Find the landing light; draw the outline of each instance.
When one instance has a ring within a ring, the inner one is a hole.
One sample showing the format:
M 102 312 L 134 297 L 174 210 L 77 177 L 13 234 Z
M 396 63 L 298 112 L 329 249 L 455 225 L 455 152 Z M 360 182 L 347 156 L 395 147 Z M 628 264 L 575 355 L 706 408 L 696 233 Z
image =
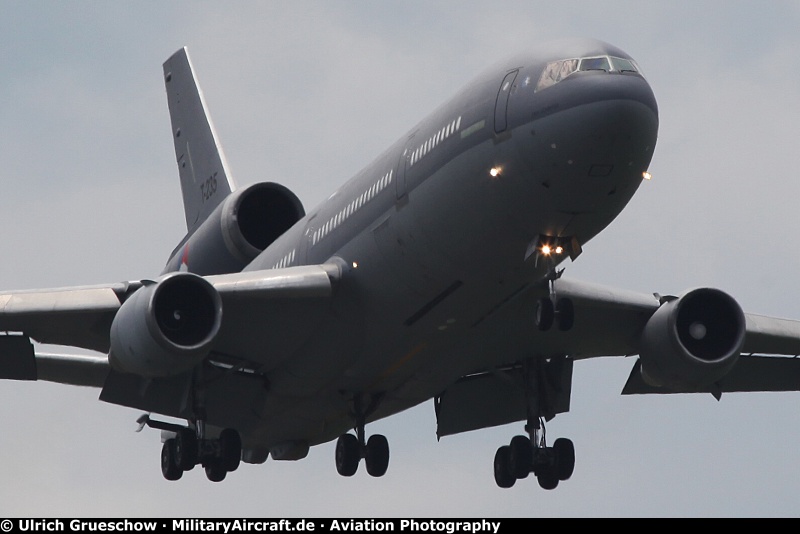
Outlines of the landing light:
M 652 178 L 652 174 L 648 172 L 644 171 L 642 175 L 645 180 L 651 180 Z
M 494 167 L 489 171 L 490 177 L 491 175 L 494 179 L 495 178 L 501 175 L 502 169 L 501 167 Z
M 549 256 L 553 254 L 559 255 L 563 253 L 564 251 L 563 247 L 557 246 L 554 248 L 548 245 L 543 245 L 540 250 L 541 254 L 545 256 Z

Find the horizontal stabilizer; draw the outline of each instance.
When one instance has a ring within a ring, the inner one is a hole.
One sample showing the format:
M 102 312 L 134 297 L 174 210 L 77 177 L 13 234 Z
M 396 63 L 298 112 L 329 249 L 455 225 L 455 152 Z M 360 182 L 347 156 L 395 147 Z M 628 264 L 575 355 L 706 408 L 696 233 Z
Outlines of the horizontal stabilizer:
M 714 384 L 701 388 L 659 388 L 648 385 L 642 378 L 640 370 L 641 362 L 637 361 L 622 392 L 623 395 L 648 394 L 710 393 L 719 398 L 720 393 L 733 392 L 775 392 L 800 391 L 800 358 L 749 356 L 741 356 L 736 364 L 730 372 Z

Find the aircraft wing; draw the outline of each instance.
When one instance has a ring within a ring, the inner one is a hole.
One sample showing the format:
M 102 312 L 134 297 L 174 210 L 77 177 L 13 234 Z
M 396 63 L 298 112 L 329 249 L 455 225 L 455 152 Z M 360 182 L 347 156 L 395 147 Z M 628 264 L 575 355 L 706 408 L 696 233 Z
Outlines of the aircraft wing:
M 661 305 L 678 299 L 675 297 L 663 297 L 657 294 L 648 295 L 575 280 L 561 279 L 556 284 L 558 297 L 571 299 L 575 308 L 575 338 L 593 337 L 604 338 L 602 342 L 595 345 L 591 342 L 585 351 L 583 339 L 575 339 L 575 348 L 569 353 L 574 353 L 577 359 L 594 356 L 624 356 L 638 354 L 644 327 Z M 744 354 L 758 354 L 778 356 L 800 356 L 800 321 L 769 317 L 744 312 L 744 342 L 740 352 Z M 535 299 L 543 296 L 541 291 L 528 294 L 526 299 Z M 604 350 L 590 347 L 603 346 Z
M 719 399 L 723 392 L 755 392 L 800 391 L 800 330 L 800 321 L 775 318 L 752 314 L 745 314 L 746 324 L 746 332 L 742 355 L 732 369 L 723 377 L 713 383 L 704 386 L 659 388 L 648 385 L 641 377 L 641 362 L 637 361 L 623 390 L 623 395 L 641 394 L 710 393 Z
M 638 394 L 710 393 L 718 397 L 725 392 L 785 391 L 800 391 L 800 342 L 800 321 L 790 320 L 745 313 L 744 338 L 740 357 L 734 366 L 722 377 L 704 385 L 694 384 L 672 385 L 665 387 L 655 387 L 647 384 L 641 376 L 642 360 L 636 362 L 622 393 L 626 395 Z M 629 344 L 632 340 L 626 337 L 616 349 L 610 347 L 608 356 L 640 354 L 644 327 L 660 304 L 658 298 L 665 302 L 675 297 L 645 296 L 574 281 L 562 280 L 557 283 L 560 293 L 571 298 L 576 306 L 576 322 L 581 314 L 596 318 L 595 328 L 599 337 L 609 323 L 626 323 L 631 327 L 636 347 L 632 352 Z M 631 311 L 638 319 L 630 321 Z
M 642 372 L 642 351 L 652 358 L 653 346 L 669 346 L 669 337 L 648 341 L 647 336 L 654 336 L 647 327 L 661 307 L 675 304 L 679 298 L 644 294 L 568 279 L 559 279 L 556 283 L 557 298 L 570 300 L 574 308 L 573 324 L 568 331 L 560 331 L 557 324 L 547 331 L 539 331 L 534 321 L 537 302 L 550 296 L 547 287 L 532 287 L 510 300 L 482 322 L 486 335 L 497 352 L 517 356 L 520 361 L 532 355 L 549 357 L 541 374 L 544 378 L 537 388 L 547 391 L 542 413 L 548 420 L 557 414 L 569 411 L 573 362 L 589 358 L 639 355 L 622 391 L 623 395 L 642 394 L 710 393 L 719 399 L 724 392 L 800 391 L 800 321 L 796 321 L 743 313 L 741 349 L 736 354 L 735 363 L 721 376 L 706 380 L 691 380 L 692 368 L 677 362 L 672 370 L 688 374 L 685 382 L 657 387 L 645 381 Z M 524 387 L 525 373 L 523 365 L 506 361 L 496 367 L 468 374 L 444 390 L 435 400 L 439 437 L 522 420 L 526 417 Z M 674 353 L 676 363 L 680 358 L 671 346 L 667 351 Z M 722 325 L 722 331 L 735 326 Z M 719 311 L 710 306 L 710 314 Z
M 108 336 L 112 320 L 127 292 L 137 286 L 133 284 L 120 283 L 100 286 L 64 288 L 0 293 L 0 331 L 13 332 L 21 332 L 41 343 L 74 346 L 102 352 L 108 352 Z
M 128 298 L 143 287 L 160 282 L 138 281 L 97 286 L 64 288 L 0 293 L 0 331 L 8 334 L 0 336 L 0 378 L 23 380 L 43 380 L 76 385 L 103 387 L 110 370 L 107 354 L 110 349 L 111 326 L 117 313 Z M 241 344 L 238 340 L 249 337 L 240 329 L 253 327 L 247 317 L 254 313 L 271 319 L 257 328 L 261 334 L 254 338 L 271 338 L 281 340 L 275 343 L 284 348 L 304 335 L 305 328 L 291 325 L 313 325 L 312 316 L 319 316 L 332 292 L 334 280 L 338 278 L 338 267 L 331 265 L 314 265 L 275 270 L 246 272 L 205 277 L 219 295 L 225 312 L 216 344 L 225 348 L 218 356 L 235 356 Z M 78 347 L 104 353 L 100 355 L 73 355 L 35 352 L 31 340 L 41 343 Z

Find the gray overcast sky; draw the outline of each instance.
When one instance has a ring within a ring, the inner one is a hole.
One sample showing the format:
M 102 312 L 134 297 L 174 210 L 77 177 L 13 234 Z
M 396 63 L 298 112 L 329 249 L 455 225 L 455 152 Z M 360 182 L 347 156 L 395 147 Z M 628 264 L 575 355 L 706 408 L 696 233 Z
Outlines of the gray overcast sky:
M 796 158 L 800 148 L 800 31 L 800 4 L 796 1 L 612 1 L 197 2 L 1 1 L 0 11 L 0 159 L 3 163 L 0 217 L 4 231 L 0 286 L 9 289 L 91 284 L 156 276 L 185 229 L 160 64 L 180 46 L 188 46 L 233 172 L 240 185 L 271 179 L 294 189 L 309 210 L 483 68 L 503 56 L 547 40 L 573 36 L 596 37 L 618 45 L 636 58 L 654 88 L 661 112 L 659 143 L 651 169 L 655 180 L 644 184 L 625 212 L 567 268 L 567 276 L 648 292 L 674 293 L 705 284 L 733 293 L 747 311 L 800 318 L 800 250 Z M 221 484 L 208 483 L 199 469 L 170 484 L 160 477 L 158 431 L 133 432 L 139 412 L 98 402 L 97 391 L 42 383 L 0 383 L 0 473 L 0 516 L 653 516 L 793 516 L 798 515 L 800 393 L 728 395 L 719 403 L 710 397 L 623 398 L 619 394 L 634 360 L 617 359 L 577 363 L 571 411 L 547 425 L 550 437 L 569 436 L 577 447 L 576 475 L 553 492 L 543 492 L 532 478 L 505 492 L 495 487 L 491 469 L 494 450 L 522 430 L 519 424 L 436 440 L 432 403 L 428 403 L 368 428 L 388 435 L 393 452 L 387 476 L 374 480 L 362 472 L 348 480 L 335 474 L 332 443 L 315 448 L 302 462 L 244 466 Z

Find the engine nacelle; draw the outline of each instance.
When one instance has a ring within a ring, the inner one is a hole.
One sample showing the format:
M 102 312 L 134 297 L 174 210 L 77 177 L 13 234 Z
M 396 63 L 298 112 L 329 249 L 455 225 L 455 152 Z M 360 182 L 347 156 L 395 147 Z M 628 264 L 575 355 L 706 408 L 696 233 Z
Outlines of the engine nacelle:
M 258 183 L 233 192 L 213 211 L 205 221 L 174 250 L 163 272 L 187 271 L 204 276 L 239 272 L 274 241 L 289 229 L 306 214 L 299 199 L 286 187 L 273 183 Z
M 650 386 L 671 388 L 703 387 L 711 384 L 728 373 L 738 360 L 745 339 L 745 316 L 739 304 L 729 295 L 716 289 L 705 288 L 689 291 L 679 298 L 663 304 L 648 321 L 642 334 L 640 355 L 642 377 Z
M 215 288 L 203 278 L 189 273 L 173 273 L 163 277 L 157 282 L 146 285 L 138 290 L 122 304 L 113 321 L 110 333 L 110 346 L 109 361 L 113 369 L 146 377 L 163 377 L 177 374 L 191 369 L 207 356 L 220 328 L 222 312 L 221 298 Z

